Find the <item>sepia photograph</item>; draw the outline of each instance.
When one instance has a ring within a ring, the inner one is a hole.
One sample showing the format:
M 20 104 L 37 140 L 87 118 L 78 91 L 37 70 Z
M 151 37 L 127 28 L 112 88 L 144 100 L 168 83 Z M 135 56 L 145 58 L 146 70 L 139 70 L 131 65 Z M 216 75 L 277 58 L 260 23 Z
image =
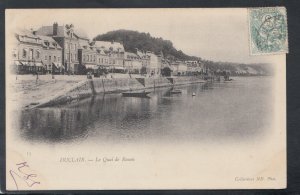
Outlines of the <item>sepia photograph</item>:
M 287 10 L 283 7 L 265 7 L 261 8 L 168 8 L 152 9 L 5 9 L 6 93 L 6 186 L 8 191 L 23 190 L 89 190 L 156 189 L 282 189 L 286 187 L 286 56 L 288 48 Z

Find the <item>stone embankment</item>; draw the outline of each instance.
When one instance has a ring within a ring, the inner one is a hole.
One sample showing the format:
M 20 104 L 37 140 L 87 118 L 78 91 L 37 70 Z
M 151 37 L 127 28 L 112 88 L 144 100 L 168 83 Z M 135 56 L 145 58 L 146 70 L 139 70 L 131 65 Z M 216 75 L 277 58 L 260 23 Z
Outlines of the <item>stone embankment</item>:
M 50 95 L 45 94 L 45 98 L 39 97 L 38 101 L 34 101 L 34 103 L 28 104 L 23 107 L 26 109 L 40 107 L 46 107 L 53 106 L 70 102 L 74 100 L 78 100 L 93 96 L 98 94 L 105 93 L 118 93 L 126 91 L 137 90 L 141 90 L 154 88 L 165 87 L 170 87 L 178 85 L 182 85 L 196 83 L 202 83 L 206 81 L 198 77 L 185 77 L 163 77 L 153 78 L 149 77 L 133 78 L 101 78 L 85 79 L 76 83 L 72 82 L 72 85 L 65 84 L 64 86 L 60 86 L 60 90 L 54 92 Z M 44 86 L 47 93 L 47 87 L 50 91 L 51 87 L 51 84 Z
M 55 77 L 48 75 L 40 75 L 38 78 L 33 75 L 18 75 L 10 77 L 8 84 L 9 102 L 16 106 L 17 109 L 29 109 L 39 107 L 53 106 L 81 99 L 103 93 L 119 93 L 125 91 L 151 89 L 161 87 L 172 87 L 172 86 L 204 82 L 206 81 L 198 77 L 156 77 L 158 78 L 137 76 L 131 78 L 127 75 L 119 75 L 115 74 L 106 78 L 97 78 L 89 79 L 85 76 L 75 75 L 71 76 L 61 75 L 55 75 Z

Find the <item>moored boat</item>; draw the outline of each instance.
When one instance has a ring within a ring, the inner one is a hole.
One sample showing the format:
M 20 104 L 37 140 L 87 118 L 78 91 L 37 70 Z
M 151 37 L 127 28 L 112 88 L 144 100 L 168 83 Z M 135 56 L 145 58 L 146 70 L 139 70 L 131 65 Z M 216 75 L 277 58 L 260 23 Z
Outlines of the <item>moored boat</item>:
M 148 91 L 131 91 L 129 92 L 124 92 L 121 94 L 125 97 L 149 97 L 148 94 L 152 93 Z
M 172 90 L 168 93 L 173 94 L 181 94 L 182 92 L 183 91 L 176 89 L 178 90 Z

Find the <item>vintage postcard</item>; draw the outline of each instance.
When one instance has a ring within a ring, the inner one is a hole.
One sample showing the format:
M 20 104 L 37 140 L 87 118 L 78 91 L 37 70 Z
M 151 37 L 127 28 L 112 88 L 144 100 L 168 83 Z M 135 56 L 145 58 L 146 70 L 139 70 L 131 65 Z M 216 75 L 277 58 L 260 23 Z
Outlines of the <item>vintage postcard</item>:
M 288 34 L 286 12 L 285 7 L 269 8 L 125 9 L 7 9 L 5 13 L 6 25 L 6 175 L 6 187 L 8 191 L 29 190 L 93 190 L 124 189 L 281 189 L 286 187 L 286 58 Z

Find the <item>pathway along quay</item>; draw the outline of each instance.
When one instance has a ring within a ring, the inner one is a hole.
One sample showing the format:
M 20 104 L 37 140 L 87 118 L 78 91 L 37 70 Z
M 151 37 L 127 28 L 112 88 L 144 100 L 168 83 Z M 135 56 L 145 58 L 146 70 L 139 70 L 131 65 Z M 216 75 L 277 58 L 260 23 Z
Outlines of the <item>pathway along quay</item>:
M 16 78 L 16 82 L 14 87 L 17 94 L 16 101 L 20 101 L 22 109 L 31 109 L 41 107 L 47 107 L 65 104 L 69 102 L 76 101 L 99 94 L 108 93 L 119 93 L 127 91 L 150 89 L 162 87 L 170 87 L 174 86 L 198 83 L 204 83 L 213 78 L 207 77 L 207 78 L 196 76 L 161 77 L 149 77 L 127 78 L 93 78 L 89 79 L 81 77 L 81 79 L 73 79 L 77 77 L 60 75 L 62 76 L 54 79 L 43 80 L 43 77 L 35 81 L 31 79 L 24 81 Z M 26 101 L 22 102 L 21 98 Z

